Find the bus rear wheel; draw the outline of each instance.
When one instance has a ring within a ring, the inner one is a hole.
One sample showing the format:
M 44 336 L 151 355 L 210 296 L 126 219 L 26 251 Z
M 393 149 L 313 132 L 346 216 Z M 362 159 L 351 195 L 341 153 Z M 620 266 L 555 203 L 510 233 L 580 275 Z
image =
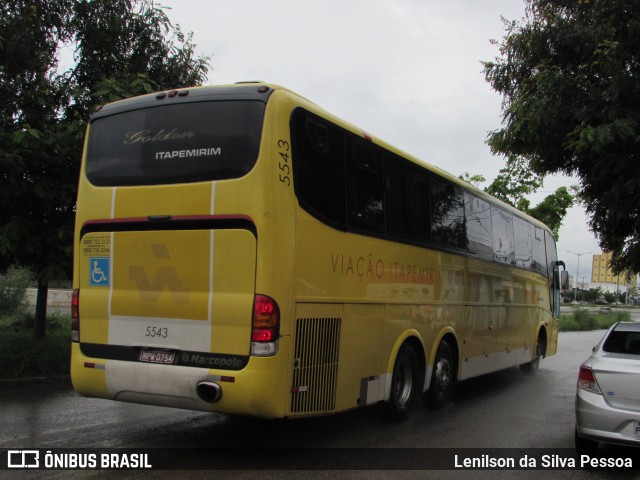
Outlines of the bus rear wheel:
M 543 348 L 543 340 L 541 334 L 537 340 L 536 344 L 535 355 L 531 362 L 520 365 L 520 368 L 523 373 L 529 375 L 535 375 L 540 367 L 540 362 L 544 355 Z
M 445 340 L 439 344 L 436 354 L 427 399 L 430 406 L 435 409 L 440 409 L 446 405 L 449 399 L 455 383 L 455 373 L 452 350 L 448 342 Z
M 416 396 L 419 386 L 419 373 L 418 358 L 414 349 L 410 344 L 404 344 L 401 348 L 396 359 L 393 372 L 390 398 L 388 402 L 388 411 L 392 420 L 397 421 L 401 421 L 408 418 Z

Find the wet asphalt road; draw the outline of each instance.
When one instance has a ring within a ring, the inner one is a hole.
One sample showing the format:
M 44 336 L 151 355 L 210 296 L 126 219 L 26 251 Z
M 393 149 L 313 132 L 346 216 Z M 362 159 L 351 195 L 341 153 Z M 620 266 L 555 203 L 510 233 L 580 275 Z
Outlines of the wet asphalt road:
M 399 424 L 389 423 L 381 407 L 373 407 L 329 417 L 282 421 L 267 421 L 122 403 L 79 397 L 66 381 L 0 386 L 0 448 L 189 448 L 312 448 L 319 457 L 326 448 L 381 449 L 388 448 L 420 449 L 425 448 L 573 448 L 574 420 L 573 407 L 577 369 L 604 331 L 561 333 L 558 355 L 545 359 L 536 377 L 525 376 L 516 368 L 459 383 L 452 402 L 446 409 L 435 411 L 418 404 L 410 420 Z M 380 471 L 324 470 L 304 471 L 218 471 L 190 472 L 188 478 L 458 478 L 570 478 L 585 479 L 608 478 L 640 478 L 640 473 L 599 469 L 560 471 Z M 92 471 L 0 472 L 0 477 L 11 472 L 7 478 L 184 478 L 174 471 Z M 604 447 L 600 454 L 618 456 L 638 455 L 636 450 Z M 377 455 L 384 455 L 384 450 L 372 450 Z

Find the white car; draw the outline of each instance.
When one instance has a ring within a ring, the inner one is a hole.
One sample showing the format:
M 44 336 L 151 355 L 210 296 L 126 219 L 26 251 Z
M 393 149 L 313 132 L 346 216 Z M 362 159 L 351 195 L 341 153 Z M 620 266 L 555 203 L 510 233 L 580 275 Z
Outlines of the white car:
M 579 372 L 576 399 L 576 415 L 575 446 L 578 453 L 592 453 L 598 448 L 598 442 L 626 445 L 640 446 L 640 323 L 617 323 L 610 328 L 598 345 L 594 347 L 592 355 L 582 364 Z

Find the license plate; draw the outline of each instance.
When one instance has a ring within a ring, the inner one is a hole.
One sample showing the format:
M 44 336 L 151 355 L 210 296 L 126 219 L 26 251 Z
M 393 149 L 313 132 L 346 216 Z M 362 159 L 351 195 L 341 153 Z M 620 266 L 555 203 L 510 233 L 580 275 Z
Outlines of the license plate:
M 175 357 L 175 352 L 158 351 L 146 350 L 142 350 L 139 355 L 138 360 L 142 362 L 154 363 L 165 364 L 173 364 Z
M 640 439 L 640 422 L 635 422 L 634 428 L 635 432 L 635 436 Z

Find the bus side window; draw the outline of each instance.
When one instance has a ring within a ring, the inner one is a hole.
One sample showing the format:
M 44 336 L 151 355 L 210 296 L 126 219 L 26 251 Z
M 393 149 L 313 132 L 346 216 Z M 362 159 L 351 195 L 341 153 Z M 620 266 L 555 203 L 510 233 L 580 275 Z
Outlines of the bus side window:
M 348 219 L 349 225 L 369 232 L 383 234 L 385 230 L 384 215 L 384 197 L 382 175 L 382 170 L 375 147 L 357 138 L 353 138 L 351 144 L 351 156 L 348 162 Z
M 531 225 L 532 231 L 532 244 L 533 262 L 532 269 L 546 276 L 548 276 L 546 262 L 546 252 L 544 238 L 544 232 L 541 228 Z
M 294 185 L 302 206 L 312 214 L 338 228 L 345 229 L 347 224 L 346 213 L 345 139 L 343 131 L 323 120 L 300 110 L 294 113 L 292 124 L 293 159 L 294 175 Z
M 440 179 L 432 178 L 430 182 L 431 216 L 431 230 L 433 243 L 447 247 L 459 248 L 466 249 L 466 235 L 464 217 L 464 203 L 462 189 L 452 183 Z
M 331 152 L 331 143 L 329 137 L 329 131 L 328 127 L 317 122 L 309 118 L 306 122 L 306 132 L 308 145 L 310 149 L 317 151 L 320 155 L 325 156 Z
M 489 203 L 465 191 L 465 207 L 466 229 L 468 248 L 469 252 L 485 260 L 493 261 L 494 257 L 492 238 L 491 208 Z
M 533 257 L 531 231 L 530 223 L 518 217 L 514 217 L 514 232 L 515 254 L 515 265 L 526 268 L 531 268 L 533 263 Z
M 515 249 L 514 240 L 513 215 L 497 207 L 492 206 L 493 243 L 494 249 L 494 256 L 495 260 L 502 263 L 515 264 Z
M 388 235 L 423 243 L 429 242 L 430 238 L 429 191 L 427 174 L 411 167 L 410 163 L 393 154 L 386 153 L 384 159 L 386 228 Z

